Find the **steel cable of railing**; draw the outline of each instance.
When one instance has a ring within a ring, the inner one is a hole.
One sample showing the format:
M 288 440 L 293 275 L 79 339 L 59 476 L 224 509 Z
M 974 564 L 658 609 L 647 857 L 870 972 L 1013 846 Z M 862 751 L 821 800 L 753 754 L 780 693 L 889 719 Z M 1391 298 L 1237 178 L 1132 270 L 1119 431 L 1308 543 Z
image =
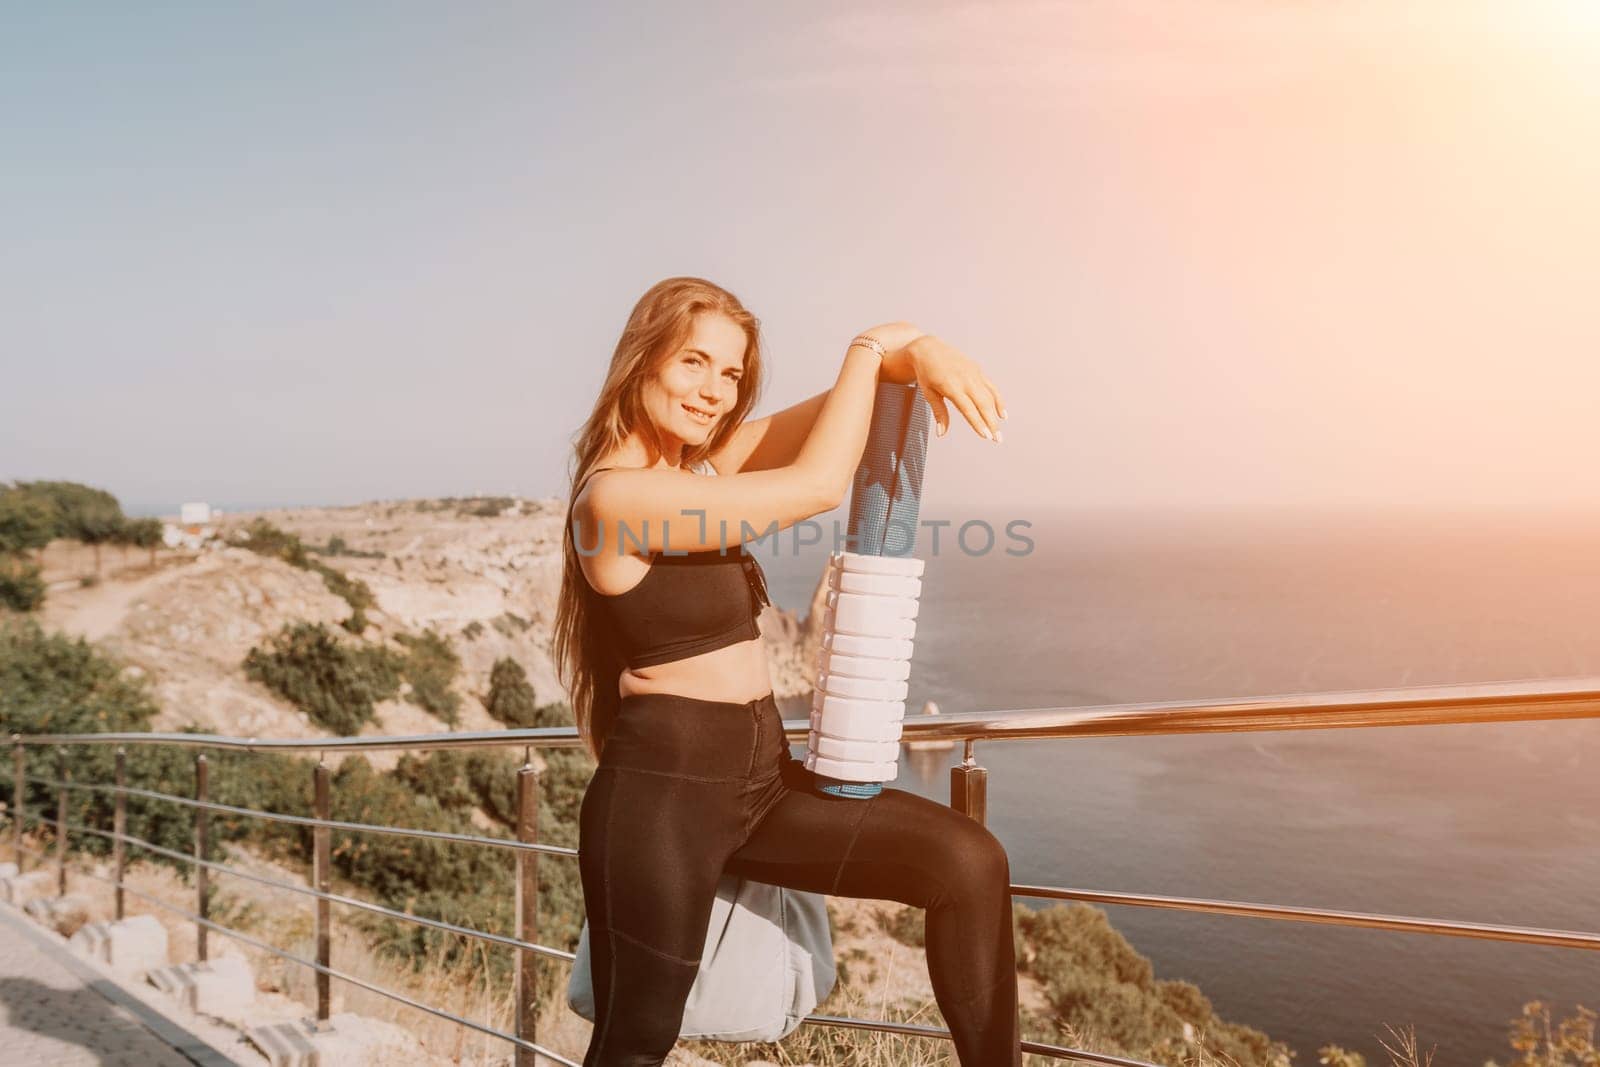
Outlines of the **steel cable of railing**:
M 582 743 L 571 726 L 404 737 L 279 740 L 188 734 L 14 735 L 13 807 L 29 782 L 56 792 L 56 819 L 22 810 L 12 829 L 18 851 L 56 862 L 64 889 L 66 834 L 81 831 L 114 841 L 118 878 L 82 872 L 121 888 L 124 844 L 195 865 L 199 875 L 212 870 L 305 895 L 317 901 L 320 962 L 302 959 L 211 922 L 206 916 L 130 891 L 197 923 L 197 930 L 213 929 L 312 968 L 318 973 L 318 1017 L 326 1019 L 327 979 L 335 977 L 515 1044 L 519 1066 L 533 1050 L 568 1062 L 535 1046 L 521 991 L 531 979 L 533 955 L 570 960 L 573 956 L 521 936 L 511 938 L 404 913 L 328 891 L 328 836 L 332 831 L 381 834 L 513 850 L 517 855 L 518 933 L 532 932 L 537 853 L 573 857 L 578 851 L 534 842 L 537 776 L 527 758 L 518 776 L 518 838 L 499 838 L 332 820 L 328 808 L 328 768 L 317 763 L 317 817 L 296 816 L 214 803 L 205 796 L 204 752 L 196 760 L 197 795 L 191 798 L 126 785 L 121 746 L 165 745 L 206 750 L 282 752 L 429 751 L 464 748 L 572 748 Z M 1260 697 L 1243 700 L 994 711 L 905 721 L 905 740 L 960 740 L 965 756 L 951 771 L 951 805 L 982 822 L 986 816 L 987 770 L 976 763 L 974 747 L 977 741 L 1041 740 L 1080 737 L 1349 728 L 1600 718 L 1600 679 L 1575 679 Z M 518 1034 L 509 1034 L 454 1016 L 337 971 L 326 964 L 327 906 L 335 903 L 515 949 L 520 953 Z M 1600 949 L 1600 934 L 1270 904 L 1014 884 L 1012 896 L 1171 909 L 1579 948 Z M 211 812 L 310 827 L 316 842 L 312 886 L 298 886 L 204 859 L 204 817 Z M 27 746 L 118 745 L 118 785 L 71 781 L 65 761 L 57 779 L 26 777 L 23 764 Z M 127 796 L 188 806 L 197 813 L 196 854 L 191 855 L 125 834 L 123 820 Z M 75 789 L 113 795 L 118 829 L 111 832 L 66 822 L 66 795 Z M 881 1020 L 862 1020 L 816 1014 L 803 1020 L 810 1025 L 840 1026 L 948 1040 L 948 1031 Z M 1055 1058 L 1127 1067 L 1150 1064 L 1087 1051 L 1025 1041 L 1025 1051 Z M 22 844 L 22 825 L 28 818 L 51 830 L 55 855 Z M 810 723 L 784 723 L 790 741 L 806 739 Z
M 129 787 L 118 791 L 117 787 L 72 782 L 68 783 L 31 779 L 54 787 L 114 794 L 120 791 L 129 796 L 168 801 L 187 807 L 310 827 L 326 827 L 332 830 L 373 833 L 483 846 L 577 858 L 577 849 L 500 838 L 370 824 L 346 822 L 262 811 L 208 801 L 201 802 L 188 797 Z
M 273 888 L 374 913 L 398 920 L 484 941 L 505 947 L 524 950 L 570 963 L 574 961 L 575 954 L 551 947 L 404 912 L 339 894 L 322 892 L 312 887 L 271 878 L 215 861 L 201 860 L 194 856 L 166 848 L 126 834 L 123 839 L 126 843 L 162 856 L 250 881 Z M 66 830 L 114 839 L 112 832 L 69 823 Z

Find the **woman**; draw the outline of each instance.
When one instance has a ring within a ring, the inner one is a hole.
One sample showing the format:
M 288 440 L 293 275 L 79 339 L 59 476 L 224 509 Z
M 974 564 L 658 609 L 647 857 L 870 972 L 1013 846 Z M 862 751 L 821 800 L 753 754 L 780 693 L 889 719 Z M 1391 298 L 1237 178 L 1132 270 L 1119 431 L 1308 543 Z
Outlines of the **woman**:
M 661 1064 L 675 1042 L 702 953 L 717 883 L 725 870 L 761 882 L 825 894 L 892 900 L 926 908 L 926 955 L 935 996 L 964 1067 L 1021 1065 L 1008 862 L 1003 847 L 985 827 L 941 804 L 892 787 L 867 800 L 818 793 L 811 773 L 789 755 L 755 618 L 767 600 L 762 571 L 741 543 L 840 506 L 864 450 L 878 381 L 918 382 L 946 433 L 952 404 L 982 436 L 999 441 L 1000 394 L 971 360 L 904 322 L 876 326 L 849 342 L 833 389 L 769 417 L 745 422 L 763 380 L 759 323 L 732 294 L 700 278 L 671 278 L 641 297 L 621 335 L 597 403 L 579 437 L 553 649 L 582 735 L 599 764 L 581 803 L 579 849 L 597 1015 L 585 1066 Z

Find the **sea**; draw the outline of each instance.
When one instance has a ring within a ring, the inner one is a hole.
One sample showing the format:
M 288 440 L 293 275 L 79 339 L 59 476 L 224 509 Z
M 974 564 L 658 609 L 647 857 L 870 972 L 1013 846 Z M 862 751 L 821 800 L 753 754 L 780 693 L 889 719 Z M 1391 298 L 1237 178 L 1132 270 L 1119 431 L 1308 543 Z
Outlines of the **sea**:
M 934 700 L 943 713 L 1241 697 L 1536 679 L 1600 679 L 1600 517 L 1473 515 L 1200 516 L 1061 512 L 1024 515 L 1026 546 L 1003 532 L 1014 516 L 977 516 L 1000 535 L 987 551 L 953 544 L 948 527 L 936 553 L 924 531 L 914 554 L 925 560 L 907 714 Z M 1009 849 L 1014 882 L 1081 889 L 1198 897 L 1600 932 L 1600 719 L 1479 725 L 979 742 L 975 756 L 989 772 L 989 826 Z M 1115 905 L 1104 907 L 1112 923 L 1153 965 L 1156 978 L 1194 982 L 1224 1020 L 1247 1024 L 1292 1047 L 1296 1064 L 1317 1064 L 1319 1047 L 1334 1043 L 1388 1066 L 1384 1044 L 1409 1027 L 1435 1067 L 1511 1062 L 1510 1027 L 1528 1001 L 1544 1001 L 1556 1022 L 1580 1004 L 1600 1011 L 1600 952 Z M 755 544 L 776 604 L 804 612 L 826 559 L 827 543 L 798 548 L 783 533 Z M 945 802 L 959 747 L 949 753 L 903 752 L 896 786 Z M 786 718 L 804 718 L 809 700 L 785 701 Z

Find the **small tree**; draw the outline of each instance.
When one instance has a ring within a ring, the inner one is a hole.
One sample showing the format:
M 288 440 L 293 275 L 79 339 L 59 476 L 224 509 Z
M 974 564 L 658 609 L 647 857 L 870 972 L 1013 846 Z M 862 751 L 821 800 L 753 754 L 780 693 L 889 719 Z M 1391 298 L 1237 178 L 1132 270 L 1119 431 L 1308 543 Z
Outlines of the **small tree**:
M 537 713 L 536 694 L 528 680 L 525 670 L 517 661 L 509 657 L 502 657 L 495 662 L 491 670 L 489 692 L 484 701 L 485 708 L 493 718 L 513 729 L 536 727 Z
M 22 553 L 42 549 L 55 536 L 59 521 L 59 513 L 50 498 L 13 486 L 0 488 L 0 553 Z
M 54 537 L 58 516 L 50 500 L 17 487 L 8 486 L 0 490 L 0 605 L 18 611 L 31 611 L 38 607 L 46 595 L 39 565 L 28 557 L 27 552 L 41 550 Z
M 95 575 L 101 571 L 101 544 L 117 539 L 126 521 L 120 504 L 110 492 L 74 482 L 54 481 L 19 482 L 15 487 L 37 498 L 50 501 L 57 516 L 54 536 L 73 538 L 95 547 Z
M 122 537 L 123 543 L 149 549 L 149 564 L 155 566 L 156 550 L 163 542 L 164 525 L 159 518 L 140 518 L 126 523 L 123 528 Z

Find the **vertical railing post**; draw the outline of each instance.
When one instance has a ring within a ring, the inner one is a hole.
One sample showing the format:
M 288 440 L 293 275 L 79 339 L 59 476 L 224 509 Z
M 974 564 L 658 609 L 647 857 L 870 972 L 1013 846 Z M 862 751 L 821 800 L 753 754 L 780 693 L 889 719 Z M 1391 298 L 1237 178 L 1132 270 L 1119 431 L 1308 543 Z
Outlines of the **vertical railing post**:
M 125 896 L 123 887 L 126 864 L 126 750 L 119 746 L 115 754 L 115 778 L 116 790 L 114 802 L 113 840 L 114 892 L 115 920 L 120 921 L 125 918 Z
M 25 747 L 17 736 L 13 734 L 13 781 L 14 785 L 12 823 L 14 858 L 19 872 L 26 870 L 26 855 L 22 848 L 24 815 L 24 802 L 26 794 L 25 779 Z
M 986 824 L 987 806 L 987 770 L 976 764 L 974 754 L 974 741 L 968 738 L 964 744 L 964 756 L 962 764 L 951 768 L 951 807 L 981 824 Z
M 314 814 L 319 823 L 313 829 L 313 886 L 320 894 L 330 892 L 331 830 L 325 824 L 331 817 L 331 772 L 324 759 L 320 757 L 314 771 Z M 321 969 L 316 972 L 316 1025 L 318 1029 L 325 1029 L 331 1016 L 331 977 L 325 969 L 331 966 L 330 903 L 324 896 L 315 900 L 315 919 L 316 961 Z
M 208 870 L 202 863 L 207 859 L 208 847 L 209 812 L 205 807 L 195 807 L 194 856 L 201 862 L 196 864 L 197 914 L 201 920 L 209 920 L 208 893 Z M 208 760 L 206 754 L 202 752 L 195 756 L 195 800 L 201 804 L 208 803 Z M 208 928 L 204 922 L 197 922 L 197 960 L 203 963 L 208 960 Z
M 58 896 L 66 896 L 67 874 L 67 841 L 66 830 L 68 801 L 67 792 L 68 770 L 65 749 L 58 749 L 58 787 L 56 828 L 57 846 Z
M 538 852 L 518 849 L 516 860 L 515 901 L 515 935 L 520 941 L 535 942 L 538 935 Z M 530 1043 L 535 1040 L 539 997 L 537 956 L 530 950 L 522 948 L 518 950 L 518 962 L 514 985 L 516 1004 L 516 1036 Z M 538 842 L 539 778 L 531 762 L 531 750 L 525 750 L 525 760 L 517 775 L 517 837 L 520 842 L 531 844 Z M 515 1067 L 535 1067 L 535 1052 L 518 1045 L 514 1059 Z

